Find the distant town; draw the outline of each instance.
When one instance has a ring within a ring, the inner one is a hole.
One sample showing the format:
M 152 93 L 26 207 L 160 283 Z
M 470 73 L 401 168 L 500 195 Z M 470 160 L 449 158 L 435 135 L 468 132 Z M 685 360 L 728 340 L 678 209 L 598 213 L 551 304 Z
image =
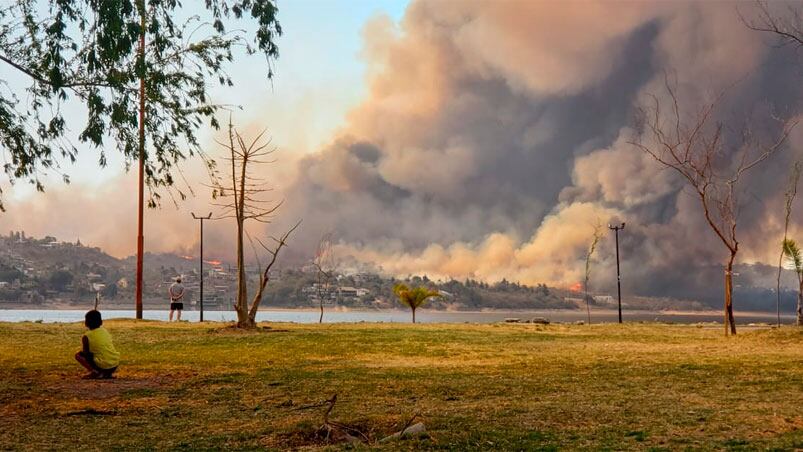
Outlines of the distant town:
M 106 309 L 126 309 L 131 307 L 134 294 L 135 261 L 133 257 L 118 259 L 107 254 L 99 248 L 84 245 L 78 237 L 73 241 L 64 241 L 52 236 L 37 238 L 26 235 L 24 231 L 10 231 L 8 235 L 0 236 L 0 308 L 68 309 L 86 307 L 98 296 Z M 372 273 L 333 273 L 326 282 L 322 282 L 315 266 L 308 264 L 292 268 L 283 268 L 272 271 L 263 307 L 300 308 L 318 307 L 321 303 L 328 308 L 384 309 L 397 307 L 391 288 L 401 280 Z M 522 310 L 531 309 L 585 309 L 583 294 L 575 290 L 555 288 L 540 284 L 529 286 L 503 280 L 492 284 L 473 280 L 431 280 L 425 276 L 410 276 L 404 280 L 437 288 L 444 297 L 431 301 L 429 308 L 457 310 L 500 309 Z M 200 287 L 199 258 L 168 253 L 147 253 L 145 257 L 144 302 L 148 309 L 165 307 L 168 287 L 180 276 L 186 289 L 185 304 L 187 309 L 195 309 L 199 306 Z M 228 310 L 232 308 L 236 292 L 236 274 L 230 264 L 211 259 L 204 262 L 204 308 L 212 310 Z M 706 307 L 694 302 L 629 296 L 626 305 L 640 309 L 702 309 Z M 610 294 L 594 294 L 588 298 L 591 306 L 614 308 L 616 301 Z M 260 270 L 255 266 L 247 268 L 248 285 L 256 285 Z

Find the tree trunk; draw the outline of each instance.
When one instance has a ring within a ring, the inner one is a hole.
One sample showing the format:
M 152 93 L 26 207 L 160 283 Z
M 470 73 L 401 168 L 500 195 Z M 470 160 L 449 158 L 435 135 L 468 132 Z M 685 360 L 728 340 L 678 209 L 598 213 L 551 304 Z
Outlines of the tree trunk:
M 796 321 L 797 326 L 803 326 L 803 282 L 801 282 L 799 289 L 797 304 L 796 314 L 797 312 Z
M 412 308 L 412 323 L 416 323 L 415 314 L 416 309 L 414 308 Z
M 251 329 L 256 328 L 256 323 L 255 319 L 251 319 L 250 316 L 246 315 L 245 319 L 241 321 L 238 320 L 237 327 L 243 329 Z
M 264 292 L 264 290 L 268 282 L 268 278 L 264 274 L 260 276 L 260 280 L 259 285 L 251 303 L 250 310 L 246 304 L 246 322 L 238 322 L 238 326 L 242 328 L 256 328 L 256 317 Z
M 243 327 L 248 327 L 249 320 L 247 298 L 247 289 L 245 275 L 244 260 L 243 237 L 244 234 L 242 222 L 238 220 L 237 241 L 237 283 L 238 281 L 237 298 L 235 308 L 237 312 L 238 320 L 238 326 Z
M 781 280 L 783 265 L 783 260 L 784 252 L 782 248 L 779 259 L 777 278 L 776 297 L 776 304 L 777 326 L 780 327 L 781 325 L 780 313 L 781 293 Z M 783 244 L 787 239 L 787 232 L 785 231 Z M 788 228 L 788 221 L 787 226 Z
M 322 297 L 320 300 L 320 312 L 319 323 L 322 323 L 324 312 L 323 301 Z
M 238 276 L 240 280 L 239 294 L 242 301 L 241 305 L 237 308 L 238 316 L 238 327 L 243 328 L 255 328 L 257 323 L 256 318 L 264 293 L 264 291 L 270 280 L 270 270 L 277 260 L 278 254 L 281 249 L 285 244 L 290 234 L 301 224 L 300 220 L 296 225 L 285 234 L 278 242 L 277 248 L 271 252 L 272 256 L 271 260 L 260 274 L 258 287 L 249 308 L 246 297 L 246 289 L 245 280 L 244 263 L 239 268 Z M 238 260 L 242 263 L 242 237 L 241 235 L 238 249 L 239 253 Z
M 245 210 L 246 188 L 247 169 L 248 159 L 247 154 L 243 153 L 242 162 L 240 167 L 239 194 L 235 191 L 235 202 L 239 204 L 236 213 L 236 218 L 238 225 L 237 247 L 238 287 L 238 324 L 249 328 L 255 326 L 255 309 L 249 310 L 247 298 L 247 282 L 245 274 L 244 251 L 244 224 L 246 216 Z M 233 187 L 237 185 L 237 179 L 233 175 Z M 260 292 L 259 298 L 261 299 L 262 288 Z
M 732 252 L 727 265 L 725 276 L 725 304 L 724 308 L 725 314 L 725 334 L 728 335 L 728 333 L 735 335 L 736 331 L 735 323 L 733 313 L 732 300 L 733 284 L 732 279 L 733 267 L 733 263 L 735 259 L 735 253 Z
M 587 277 L 585 283 L 584 288 L 585 288 L 584 292 L 584 296 L 586 304 L 587 310 L 587 317 L 588 322 L 589 326 L 591 323 L 590 308 L 590 304 L 588 294 L 588 279 Z

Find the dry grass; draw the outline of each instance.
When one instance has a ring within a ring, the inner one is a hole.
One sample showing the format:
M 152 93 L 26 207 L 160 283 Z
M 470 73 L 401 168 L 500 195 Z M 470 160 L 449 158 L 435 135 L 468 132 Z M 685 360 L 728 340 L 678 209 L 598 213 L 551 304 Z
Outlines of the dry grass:
M 419 413 L 431 437 L 388 445 L 372 442 L 367 447 L 470 450 L 595 449 L 803 449 L 803 329 L 741 331 L 738 337 L 725 339 L 720 328 L 656 325 L 541 326 L 537 325 L 272 325 L 285 331 L 240 332 L 217 324 L 168 324 L 156 322 L 108 321 L 108 326 L 125 361 L 115 381 L 84 381 L 72 358 L 83 330 L 79 324 L 0 324 L 0 449 L 225 449 L 351 447 L 344 444 L 329 444 L 316 431 L 322 421 L 322 408 L 297 409 L 339 395 L 331 418 L 355 427 L 375 440 L 396 430 L 414 413 Z

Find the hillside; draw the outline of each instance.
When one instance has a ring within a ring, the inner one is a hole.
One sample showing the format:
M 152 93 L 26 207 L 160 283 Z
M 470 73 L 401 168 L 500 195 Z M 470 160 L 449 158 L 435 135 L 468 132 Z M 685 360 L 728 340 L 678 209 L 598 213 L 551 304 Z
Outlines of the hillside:
M 7 236 L 0 236 L 0 307 L 53 307 L 84 306 L 100 292 L 107 307 L 129 307 L 134 294 L 136 259 L 132 256 L 119 260 L 98 248 L 60 241 L 54 237 L 31 238 L 20 232 L 13 232 Z M 291 308 L 317 306 L 321 295 L 327 306 L 374 309 L 398 306 L 391 290 L 399 282 L 439 289 L 444 297 L 428 301 L 429 308 L 459 310 L 504 309 L 511 310 L 544 309 L 586 309 L 581 293 L 539 284 L 530 286 L 504 280 L 494 283 L 472 280 L 431 280 L 425 276 L 415 276 L 400 280 L 371 273 L 335 274 L 325 295 L 316 289 L 317 273 L 308 267 L 276 269 L 266 291 L 263 306 Z M 187 308 L 191 310 L 198 299 L 199 277 L 197 257 L 163 253 L 145 253 L 144 296 L 146 305 L 164 306 L 166 289 L 177 276 L 182 276 L 187 290 Z M 777 269 L 764 265 L 740 265 L 735 292 L 737 310 L 774 311 L 776 297 L 773 288 Z M 721 299 L 710 296 L 720 288 L 712 286 L 707 293 L 686 293 L 682 299 L 654 296 L 638 296 L 628 293 L 626 284 L 623 305 L 626 309 L 653 310 L 689 310 L 720 309 Z M 236 293 L 236 274 L 231 265 L 224 262 L 206 261 L 204 265 L 205 305 L 208 309 L 230 309 Z M 781 309 L 785 312 L 793 311 L 797 294 L 787 284 L 794 276 L 787 271 Z M 592 307 L 615 308 L 616 302 L 611 293 L 602 293 L 589 300 Z M 258 269 L 249 267 L 247 271 L 248 284 L 252 289 L 258 282 Z
M 54 237 L 35 238 L 26 236 L 20 232 L 13 232 L 7 236 L 0 236 L 0 302 L 43 306 L 54 303 L 82 303 L 99 293 L 108 301 L 132 299 L 136 262 L 132 258 L 118 259 L 103 252 L 100 248 L 85 246 L 78 241 L 74 243 L 60 241 Z M 181 274 L 191 272 L 195 267 L 195 262 L 170 254 L 157 254 L 145 253 L 145 279 L 144 293 L 146 297 L 160 297 L 163 291 L 164 281 Z

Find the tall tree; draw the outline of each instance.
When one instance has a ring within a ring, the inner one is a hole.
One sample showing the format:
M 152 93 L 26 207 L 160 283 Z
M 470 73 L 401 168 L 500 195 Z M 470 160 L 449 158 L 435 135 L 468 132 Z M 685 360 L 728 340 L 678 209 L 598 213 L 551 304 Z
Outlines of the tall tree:
M 781 122 L 778 138 L 764 144 L 750 129 L 749 124 L 739 127 L 740 133 L 728 135 L 726 131 L 730 130 L 723 121 L 717 119 L 717 111 L 724 96 L 724 92 L 691 115 L 683 115 L 675 82 L 671 82 L 668 73 L 665 78 L 665 95 L 662 99 L 655 95 L 649 95 L 650 101 L 639 109 L 638 128 L 641 132 L 632 144 L 655 159 L 659 164 L 676 172 L 695 193 L 707 223 L 729 254 L 725 264 L 724 299 L 724 315 L 725 333 L 736 334 L 732 303 L 733 285 L 733 267 L 740 245 L 737 234 L 739 203 L 739 183 L 745 175 L 779 150 L 796 124 L 793 120 Z
M 206 120 L 213 127 L 219 127 L 214 113 L 222 106 L 210 100 L 209 90 L 214 82 L 230 87 L 233 83 L 225 68 L 235 57 L 234 48 L 242 48 L 249 53 L 261 52 L 268 61 L 267 78 L 272 77 L 271 61 L 279 55 L 275 40 L 281 33 L 275 0 L 207 0 L 196 2 L 188 20 L 178 22 L 187 8 L 174 0 L 120 0 L 99 2 L 91 0 L 13 0 L 0 7 L 0 68 L 14 72 L 28 83 L 24 94 L 10 90 L 8 80 L 0 82 L 0 149 L 6 156 L 4 170 L 10 181 L 20 179 L 29 181 L 40 190 L 44 189 L 41 173 L 59 166 L 60 161 L 75 161 L 79 149 L 67 134 L 68 121 L 62 107 L 69 101 L 83 104 L 87 115 L 79 124 L 78 141 L 98 149 L 98 164 L 105 166 L 108 140 L 124 155 L 127 166 L 139 157 L 139 84 L 143 81 L 146 101 L 144 123 L 149 145 L 144 151 L 144 178 L 150 193 L 148 203 L 153 207 L 160 201 L 159 188 L 173 187 L 176 180 L 174 164 L 199 151 L 197 132 Z M 250 18 L 258 24 L 252 40 L 241 30 L 227 29 L 225 21 Z M 139 58 L 140 37 L 148 43 L 145 58 Z
M 781 252 L 779 258 L 776 292 L 776 305 L 777 325 L 780 326 L 781 279 L 783 267 L 783 259 L 786 252 L 786 246 L 788 235 L 788 229 L 792 212 L 793 203 L 796 196 L 801 170 L 801 162 L 796 162 L 791 171 L 787 190 L 785 194 L 785 212 L 784 233 L 782 243 Z
M 226 87 L 234 84 L 224 68 L 234 58 L 233 49 L 241 45 L 248 53 L 262 52 L 268 61 L 267 78 L 272 77 L 271 61 L 279 55 L 275 40 L 281 33 L 275 0 L 207 0 L 195 3 L 194 15 L 182 23 L 176 21 L 183 11 L 179 0 L 118 0 L 110 1 L 78 0 L 13 0 L 8 6 L 0 6 L 0 63 L 28 80 L 26 104 L 11 90 L 0 91 L 0 150 L 7 156 L 4 170 L 10 182 L 19 179 L 29 180 L 40 191 L 45 190 L 39 172 L 59 166 L 60 160 L 75 161 L 78 149 L 65 134 L 68 126 L 61 108 L 70 97 L 86 106 L 87 117 L 78 136 L 79 141 L 99 149 L 98 163 L 106 166 L 105 141 L 112 140 L 125 159 L 127 169 L 134 159 L 138 164 L 138 202 L 136 300 L 136 317 L 142 318 L 144 191 L 148 187 L 148 206 L 155 207 L 160 199 L 159 189 L 164 188 L 173 197 L 175 164 L 200 151 L 195 133 L 206 119 L 213 128 L 219 127 L 214 113 L 221 107 L 209 99 L 209 82 L 215 80 Z M 240 30 L 227 30 L 224 21 L 251 16 L 258 24 L 253 42 Z M 176 192 L 183 200 L 185 194 L 179 188 Z M 146 134 L 151 146 L 146 147 Z
M 270 279 L 270 271 L 277 260 L 279 252 L 287 245 L 288 238 L 300 224 L 298 223 L 280 237 L 271 237 L 273 243 L 269 246 L 259 239 L 256 239 L 264 250 L 270 254 L 270 259 L 264 267 L 260 264 L 260 277 L 256 292 L 249 306 L 248 297 L 247 276 L 245 270 L 244 242 L 246 222 L 268 224 L 282 203 L 264 199 L 264 195 L 270 190 L 265 180 L 254 175 L 254 167 L 270 162 L 264 159 L 275 151 L 270 140 L 264 140 L 265 130 L 247 143 L 229 120 L 227 142 L 217 142 L 225 148 L 229 155 L 224 159 L 227 163 L 229 174 L 223 176 L 213 171 L 212 197 L 217 200 L 214 205 L 223 209 L 215 219 L 234 219 L 236 224 L 237 266 L 237 296 L 235 307 L 238 318 L 238 326 L 242 328 L 251 328 L 256 326 L 256 316 L 265 289 Z
M 428 299 L 442 296 L 439 291 L 430 289 L 423 287 L 415 287 L 411 288 L 404 284 L 397 284 L 393 289 L 393 291 L 401 303 L 409 307 L 412 312 L 412 323 L 416 323 L 416 316 L 415 318 L 416 309 L 423 305 Z
M 784 254 L 793 268 L 798 278 L 798 297 L 796 311 L 796 324 L 799 326 L 803 326 L 803 253 L 795 241 L 787 238 L 783 243 L 783 248 Z

